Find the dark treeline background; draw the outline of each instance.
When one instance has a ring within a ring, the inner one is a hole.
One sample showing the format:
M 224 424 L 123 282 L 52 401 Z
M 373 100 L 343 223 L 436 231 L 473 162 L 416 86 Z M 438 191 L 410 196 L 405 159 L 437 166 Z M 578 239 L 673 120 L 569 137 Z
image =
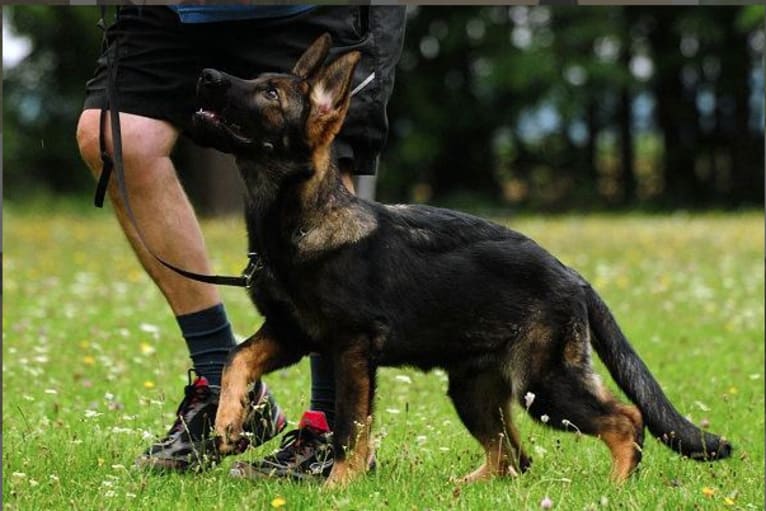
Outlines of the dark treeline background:
M 423 201 L 467 207 L 507 207 L 550 210 L 632 208 L 730 208 L 764 204 L 764 7 L 752 6 L 730 7 L 558 7 L 494 6 L 476 7 L 409 7 L 406 41 L 389 110 L 391 133 L 381 164 L 378 198 L 385 201 Z M 3 71 L 3 137 L 5 196 L 11 201 L 41 191 L 87 196 L 95 187 L 77 152 L 74 133 L 86 79 L 91 75 L 100 45 L 97 7 L 16 6 L 3 11 L 10 28 L 30 41 L 30 54 L 18 64 Z M 184 142 L 174 154 L 191 197 L 202 213 L 232 212 L 239 209 L 238 181 L 229 158 Z

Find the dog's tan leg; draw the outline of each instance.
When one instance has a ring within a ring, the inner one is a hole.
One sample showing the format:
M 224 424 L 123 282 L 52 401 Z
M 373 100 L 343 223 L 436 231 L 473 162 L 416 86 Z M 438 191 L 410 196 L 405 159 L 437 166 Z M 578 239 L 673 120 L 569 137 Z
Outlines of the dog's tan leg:
M 513 453 L 512 464 L 510 471 L 511 472 L 515 469 L 520 473 L 526 472 L 531 465 L 532 461 L 530 457 L 525 452 L 521 444 L 520 435 L 513 422 L 512 411 L 512 399 L 508 399 L 505 405 L 503 412 L 502 421 L 505 428 L 506 437 L 510 444 Z M 512 473 L 510 475 L 517 475 Z
M 373 452 L 370 442 L 370 434 L 372 418 L 370 415 L 364 424 L 355 424 L 356 428 L 355 438 L 349 447 L 343 449 L 346 456 L 341 459 L 336 458 L 332 471 L 325 484 L 326 488 L 331 488 L 344 487 L 352 481 L 366 472 Z
M 366 472 L 372 451 L 370 445 L 372 418 L 372 404 L 374 397 L 374 368 L 370 365 L 366 343 L 361 342 L 335 355 L 336 391 L 336 414 L 333 438 L 335 453 L 335 464 L 325 484 L 328 488 L 342 487 Z
M 643 423 L 640 411 L 634 406 L 621 405 L 587 367 L 572 368 L 564 366 L 560 371 L 549 373 L 545 379 L 531 387 L 530 392 L 536 396 L 528 411 L 534 417 L 539 420 L 543 416 L 547 416 L 546 424 L 553 427 L 595 436 L 605 442 L 611 452 L 613 461 L 611 477 L 615 482 L 622 482 L 633 472 L 640 461 L 643 438 Z
M 614 413 L 609 416 L 602 418 L 598 421 L 598 437 L 605 442 L 612 454 L 612 468 L 610 476 L 613 481 L 620 483 L 626 480 L 635 469 L 641 458 L 643 427 L 642 416 L 637 407 L 622 405 L 615 402 Z
M 486 460 L 484 464 L 474 471 L 459 480 L 466 483 L 490 479 L 496 476 L 515 476 L 527 470 L 531 463 L 530 459 L 522 448 L 518 431 L 512 421 L 510 399 L 505 407 L 504 412 L 501 418 L 505 433 L 500 433 L 496 437 L 481 441 L 485 451 Z
M 501 433 L 494 439 L 488 439 L 482 442 L 485 452 L 486 459 L 484 464 L 472 472 L 461 478 L 459 482 L 468 483 L 490 479 L 496 476 L 517 476 L 518 473 L 514 467 L 513 456 L 513 452 L 508 444 L 509 440 Z
M 523 460 L 520 465 L 528 464 L 528 459 L 520 449 L 518 434 L 512 424 L 510 412 L 511 388 L 498 369 L 495 373 L 490 370 L 478 374 L 474 372 L 450 372 L 449 394 L 464 424 L 484 449 L 486 458 L 485 463 L 479 468 L 460 479 L 461 483 L 488 479 L 498 476 L 514 476 L 518 474 L 515 466 L 517 458 Z
M 219 438 L 219 450 L 224 453 L 234 451 L 236 442 L 241 436 L 245 410 L 247 389 L 250 383 L 261 378 L 262 375 L 291 364 L 299 360 L 303 353 L 291 351 L 272 337 L 265 324 L 259 331 L 234 349 L 229 357 L 222 376 L 222 389 L 216 419 L 215 430 Z

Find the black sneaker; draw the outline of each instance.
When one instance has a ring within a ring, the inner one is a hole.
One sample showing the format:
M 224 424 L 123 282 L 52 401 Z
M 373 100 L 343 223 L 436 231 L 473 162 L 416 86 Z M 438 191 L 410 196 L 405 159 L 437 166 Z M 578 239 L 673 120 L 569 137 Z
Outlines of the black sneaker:
M 212 434 L 220 395 L 220 387 L 209 385 L 206 378 L 198 377 L 191 383 L 191 370 L 189 376 L 190 384 L 185 387 L 185 395 L 176 412 L 176 420 L 165 437 L 152 445 L 136 460 L 136 465 L 142 468 L 181 471 L 197 471 L 206 469 L 221 460 Z M 249 407 L 243 428 L 246 432 L 238 445 L 240 453 L 250 445 L 257 446 L 278 435 L 286 427 L 286 420 L 280 408 L 269 393 L 264 382 L 253 386 L 248 393 Z
M 332 443 L 332 435 L 323 412 L 313 411 L 306 411 L 302 417 L 298 428 L 285 434 L 278 450 L 262 459 L 252 463 L 241 461 L 235 462 L 232 466 L 230 473 L 233 477 L 252 479 L 266 477 L 290 478 L 297 480 L 302 480 L 307 478 L 322 477 L 326 478 L 331 472 L 334 460 L 334 453 Z

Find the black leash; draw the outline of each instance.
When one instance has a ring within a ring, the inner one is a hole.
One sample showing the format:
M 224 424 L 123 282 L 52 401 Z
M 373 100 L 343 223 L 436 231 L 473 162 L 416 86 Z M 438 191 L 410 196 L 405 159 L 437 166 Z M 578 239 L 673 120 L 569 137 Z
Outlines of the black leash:
M 99 177 L 94 200 L 94 206 L 102 208 L 106 192 L 111 175 L 115 174 L 119 191 L 128 217 L 137 234 L 147 251 L 160 263 L 171 270 L 187 278 L 205 283 L 250 288 L 253 279 L 264 267 L 259 255 L 253 251 L 248 254 L 249 262 L 240 276 L 225 276 L 200 274 L 180 268 L 164 260 L 152 251 L 139 228 L 130 204 L 128 196 L 123 165 L 117 87 L 117 62 L 119 58 L 118 47 L 118 36 L 114 37 L 114 42 L 110 50 L 107 39 L 106 6 L 101 3 L 101 18 L 97 24 L 103 32 L 102 49 L 106 56 L 107 68 L 106 106 L 101 110 L 99 140 L 102 164 L 102 171 Z M 107 111 L 111 114 L 110 121 L 113 143 L 113 157 L 109 155 L 106 147 L 105 134 Z

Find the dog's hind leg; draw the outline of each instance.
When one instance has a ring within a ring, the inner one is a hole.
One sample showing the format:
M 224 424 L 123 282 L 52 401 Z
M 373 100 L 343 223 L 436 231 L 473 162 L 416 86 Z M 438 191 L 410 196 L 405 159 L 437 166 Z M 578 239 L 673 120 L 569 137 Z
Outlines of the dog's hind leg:
M 485 463 L 476 470 L 462 478 L 461 482 L 470 482 L 491 478 L 496 476 L 517 475 L 517 469 L 524 471 L 529 465 L 529 459 L 521 448 L 518 434 L 512 423 L 511 410 L 511 387 L 499 372 L 469 372 L 460 370 L 449 372 L 449 394 L 461 420 L 474 437 L 478 440 L 484 449 L 486 457 Z
M 223 371 L 221 394 L 216 418 L 215 431 L 219 437 L 218 447 L 221 452 L 229 452 L 234 450 L 241 435 L 245 411 L 245 399 L 248 385 L 254 381 L 260 379 L 262 375 L 295 363 L 302 357 L 305 353 L 287 347 L 272 336 L 266 323 L 255 334 L 232 350 Z
M 536 419 L 557 428 L 596 436 L 606 443 L 612 454 L 612 464 L 611 477 L 615 482 L 622 482 L 634 471 L 640 461 L 643 438 L 643 423 L 640 411 L 634 406 L 629 406 L 618 403 L 588 366 L 580 366 L 576 367 L 564 365 L 557 369 L 553 369 L 545 375 L 530 382 L 528 389 L 535 397 L 528 409 L 529 413 Z

